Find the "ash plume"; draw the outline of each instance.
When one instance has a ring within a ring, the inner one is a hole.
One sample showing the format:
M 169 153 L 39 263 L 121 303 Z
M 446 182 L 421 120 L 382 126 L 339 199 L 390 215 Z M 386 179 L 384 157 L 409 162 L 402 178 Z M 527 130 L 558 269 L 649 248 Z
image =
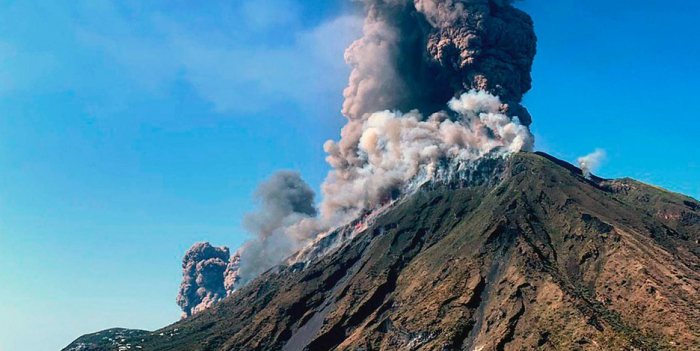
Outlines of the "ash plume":
M 577 161 L 583 173 L 586 178 L 590 179 L 592 172 L 597 171 L 605 160 L 607 156 L 605 151 L 601 149 L 596 149 L 594 152 L 584 156 L 578 158 Z
M 276 173 L 269 179 L 259 185 L 254 195 L 260 206 L 258 210 L 247 215 L 244 219 L 244 226 L 249 231 L 257 236 L 243 245 L 236 255 L 240 256 L 227 272 L 226 280 L 230 291 L 240 284 L 244 284 L 251 279 L 277 264 L 306 244 L 311 235 L 309 231 L 295 230 L 298 226 L 307 221 L 311 221 L 318 214 L 314 204 L 315 193 L 308 184 L 304 182 L 298 172 L 288 171 L 281 171 Z
M 497 146 L 512 151 L 532 148 L 532 138 L 527 127 L 531 122 L 530 114 L 520 104 L 523 96 L 531 87 L 531 69 L 536 49 L 536 38 L 531 18 L 504 0 L 361 0 L 367 12 L 363 37 L 352 44 L 346 51 L 346 60 L 353 69 L 348 86 L 344 92 L 343 113 L 349 121 L 343 128 L 339 142 L 328 141 L 324 146 L 329 164 L 334 167 L 323 186 L 322 218 L 329 223 L 345 220 L 386 200 L 405 183 L 421 171 L 428 171 L 446 159 L 464 163 L 487 154 Z M 516 140 L 500 133 L 512 134 L 515 129 L 521 137 Z M 379 128 L 375 125 L 379 119 L 387 120 L 387 125 Z M 458 106 L 460 100 L 474 102 L 469 106 Z
M 532 21 L 528 15 L 512 6 L 510 0 L 357 0 L 363 4 L 367 13 L 363 29 L 364 34 L 346 50 L 345 59 L 352 69 L 348 87 L 344 91 L 343 114 L 347 119 L 339 140 L 325 142 L 326 159 L 332 168 L 321 188 L 323 197 L 318 218 L 314 203 L 314 193 L 296 172 L 280 172 L 261 185 L 255 193 L 261 208 L 244 219 L 245 227 L 257 236 L 244 244 L 228 264 L 224 274 L 225 288 L 230 293 L 299 250 L 308 248 L 336 228 L 389 203 L 419 184 L 470 168 L 481 157 L 503 157 L 515 152 L 533 149 L 534 139 L 529 129 L 532 117 L 521 104 L 523 96 L 531 87 L 531 70 L 536 50 L 536 38 Z
M 388 109 L 407 111 L 417 109 L 427 114 L 441 110 L 447 101 L 471 90 L 483 90 L 500 97 L 509 115 L 518 115 L 525 126 L 531 123 L 530 115 L 520 104 L 524 93 L 531 88 L 531 69 L 536 49 L 536 39 L 531 17 L 510 5 L 512 1 L 492 0 L 360 0 L 365 6 L 367 14 L 364 25 L 364 36 L 352 44 L 346 51 L 346 60 L 353 69 L 349 85 L 344 93 L 343 114 L 351 121 L 365 118 L 366 114 Z
M 224 272 L 229 261 L 230 254 L 228 247 L 215 247 L 206 242 L 194 244 L 185 254 L 182 261 L 183 274 L 183 278 L 176 301 L 183 311 L 183 318 L 194 314 L 212 306 L 212 305 L 227 296 L 224 284 Z

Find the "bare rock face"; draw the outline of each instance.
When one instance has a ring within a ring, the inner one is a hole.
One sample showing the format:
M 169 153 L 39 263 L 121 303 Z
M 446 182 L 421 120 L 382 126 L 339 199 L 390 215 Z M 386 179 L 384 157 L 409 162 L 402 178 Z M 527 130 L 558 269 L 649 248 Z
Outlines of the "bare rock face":
M 176 301 L 183 311 L 183 317 L 189 316 L 212 306 L 213 304 L 226 297 L 226 290 L 224 284 L 224 273 L 228 265 L 230 253 L 228 247 L 215 247 L 206 242 L 193 245 L 185 254 L 182 261 L 183 275 L 183 280 Z
M 700 230 L 700 202 L 628 179 L 613 180 L 587 179 L 579 169 L 544 154 L 521 153 L 477 170 L 470 181 L 427 184 L 424 188 L 383 212 L 359 234 L 334 250 L 307 263 L 279 267 L 268 272 L 213 307 L 177 323 L 134 340 L 134 344 L 149 350 L 609 350 L 691 350 L 700 344 L 700 306 L 696 303 L 700 292 Z M 88 335 L 75 343 L 97 339 Z

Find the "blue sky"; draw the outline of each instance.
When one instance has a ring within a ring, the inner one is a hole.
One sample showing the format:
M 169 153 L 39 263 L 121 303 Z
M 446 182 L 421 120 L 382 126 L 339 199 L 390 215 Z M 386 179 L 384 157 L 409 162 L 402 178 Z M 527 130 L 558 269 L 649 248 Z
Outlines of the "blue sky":
M 116 326 L 151 329 L 176 321 L 180 312 L 174 301 L 180 279 L 180 257 L 193 242 L 205 240 L 235 248 L 248 238 L 240 224 L 242 214 L 252 209 L 251 195 L 258 182 L 278 169 L 296 169 L 317 189 L 327 171 L 321 143 L 337 137 L 343 121 L 339 111 L 348 71 L 343 62 L 343 48 L 359 34 L 359 20 L 351 3 L 290 0 L 196 1 L 135 1 L 88 0 L 71 2 L 39 1 L 0 1 L 0 295 L 0 350 L 58 350 L 80 334 Z M 539 40 L 532 90 L 524 101 L 531 111 L 539 149 L 570 161 L 601 147 L 609 156 L 599 174 L 606 177 L 631 177 L 700 198 L 700 111 L 694 104 L 700 91 L 700 22 L 700 3 L 685 1 L 528 0 L 517 5 L 533 15 Z

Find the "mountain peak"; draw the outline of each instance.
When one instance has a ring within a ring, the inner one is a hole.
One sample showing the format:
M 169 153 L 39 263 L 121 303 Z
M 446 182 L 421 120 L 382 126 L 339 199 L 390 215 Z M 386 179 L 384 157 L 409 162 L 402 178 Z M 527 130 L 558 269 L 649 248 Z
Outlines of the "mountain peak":
M 472 182 L 431 184 L 385 210 L 363 230 L 331 250 L 305 264 L 277 267 L 211 308 L 159 331 L 139 335 L 133 343 L 149 350 L 227 350 L 250 349 L 279 350 L 378 349 L 453 350 L 588 349 L 689 349 L 700 342 L 700 310 L 696 304 L 700 286 L 700 205 L 696 200 L 628 179 L 609 180 L 585 177 L 580 169 L 543 153 L 518 153 L 482 166 Z M 102 350 L 97 342 L 93 350 Z

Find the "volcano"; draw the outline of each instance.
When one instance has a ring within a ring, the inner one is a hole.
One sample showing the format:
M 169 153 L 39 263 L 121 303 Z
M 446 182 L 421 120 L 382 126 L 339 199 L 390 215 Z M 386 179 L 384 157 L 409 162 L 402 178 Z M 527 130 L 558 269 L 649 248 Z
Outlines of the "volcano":
M 545 154 L 520 152 L 507 158 L 484 159 L 466 176 L 458 180 L 426 183 L 362 225 L 352 223 L 329 236 L 348 238 L 328 247 L 327 252 L 300 263 L 277 266 L 213 307 L 160 330 L 150 331 L 115 329 L 81 337 L 63 350 L 88 351 L 139 349 L 148 350 L 521 350 L 525 349 L 578 350 L 615 350 L 698 349 L 700 341 L 700 207 L 699 201 L 627 178 L 610 180 L 584 176 L 578 168 Z

